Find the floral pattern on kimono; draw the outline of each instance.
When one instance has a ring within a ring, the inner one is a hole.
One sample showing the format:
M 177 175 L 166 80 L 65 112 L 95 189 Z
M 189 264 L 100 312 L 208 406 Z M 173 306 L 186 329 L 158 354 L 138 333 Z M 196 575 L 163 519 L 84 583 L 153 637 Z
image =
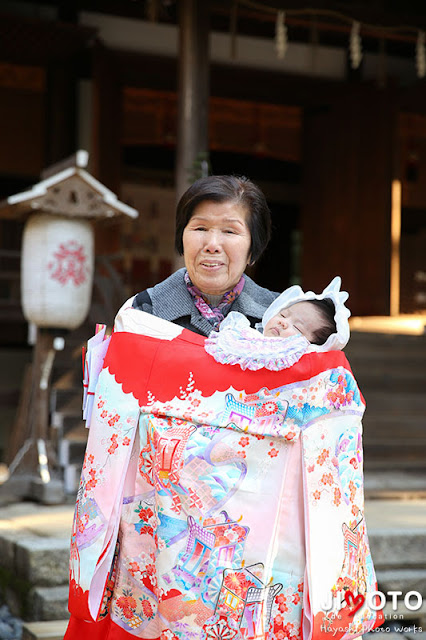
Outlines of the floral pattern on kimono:
M 380 613 L 369 609 L 366 603 L 353 615 L 348 604 L 333 619 L 322 605 L 332 596 L 343 601 L 348 590 L 354 597 L 375 591 L 376 583 L 363 516 L 361 420 L 365 405 L 342 352 L 307 354 L 286 371 L 243 371 L 238 367 L 216 363 L 203 349 L 204 338 L 185 330 L 171 341 L 123 332 L 113 334 L 98 383 L 76 509 L 71 548 L 70 624 L 65 640 L 93 638 L 206 639 L 274 639 L 329 638 L 351 640 L 381 623 Z

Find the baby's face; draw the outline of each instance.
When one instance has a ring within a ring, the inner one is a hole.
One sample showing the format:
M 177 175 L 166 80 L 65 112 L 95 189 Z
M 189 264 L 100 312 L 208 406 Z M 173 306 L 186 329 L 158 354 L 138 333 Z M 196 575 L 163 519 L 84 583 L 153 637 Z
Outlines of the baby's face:
M 313 341 L 315 331 L 319 329 L 323 326 L 324 322 L 317 308 L 309 302 L 298 302 L 286 308 L 281 309 L 279 313 L 271 318 L 266 325 L 264 331 L 264 336 L 269 337 L 278 337 L 285 338 L 294 335 L 303 335 L 309 342 Z

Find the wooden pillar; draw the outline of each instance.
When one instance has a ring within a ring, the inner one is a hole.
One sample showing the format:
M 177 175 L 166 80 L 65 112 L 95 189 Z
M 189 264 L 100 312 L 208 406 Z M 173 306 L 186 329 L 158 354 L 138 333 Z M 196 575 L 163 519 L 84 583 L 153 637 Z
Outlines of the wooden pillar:
M 93 151 L 91 159 L 91 173 L 100 181 L 115 193 L 119 195 L 121 176 L 121 141 L 122 119 L 122 90 L 118 63 L 117 58 L 113 51 L 107 49 L 101 43 L 97 42 L 93 52 L 93 82 L 94 86 L 93 105 Z
M 209 89 L 209 1 L 189 0 L 182 0 L 179 4 L 179 51 L 178 74 L 178 116 L 176 162 L 176 197 L 179 198 L 194 180 L 194 173 L 195 165 L 208 150 L 208 111 Z
M 34 347 L 32 364 L 26 368 L 24 384 L 22 388 L 17 414 L 17 418 L 9 440 L 7 452 L 7 463 L 11 464 L 19 450 L 23 449 L 26 442 L 30 440 L 36 442 L 39 438 L 46 441 L 50 439 L 49 407 L 50 391 L 50 379 L 54 356 L 53 340 L 54 336 L 49 330 L 39 328 L 37 332 L 37 340 Z
M 47 329 L 39 328 L 36 342 L 34 350 L 33 371 L 33 389 L 32 414 L 29 418 L 34 421 L 31 435 L 36 439 L 48 440 L 50 435 L 49 422 L 50 377 L 55 352 L 53 345 L 53 333 Z
M 122 158 L 122 84 L 118 59 L 114 51 L 108 49 L 100 42 L 96 42 L 93 51 L 93 110 L 92 151 L 90 165 L 90 171 L 97 179 L 119 196 L 121 184 Z M 120 221 L 115 219 L 103 225 L 95 225 L 95 238 L 96 254 L 113 254 L 120 251 Z
M 47 71 L 47 78 L 48 90 L 46 94 L 46 146 L 44 162 L 45 166 L 55 163 L 75 152 L 76 148 L 76 125 L 75 108 L 77 92 L 77 75 L 75 65 L 72 59 L 61 58 L 50 62 Z

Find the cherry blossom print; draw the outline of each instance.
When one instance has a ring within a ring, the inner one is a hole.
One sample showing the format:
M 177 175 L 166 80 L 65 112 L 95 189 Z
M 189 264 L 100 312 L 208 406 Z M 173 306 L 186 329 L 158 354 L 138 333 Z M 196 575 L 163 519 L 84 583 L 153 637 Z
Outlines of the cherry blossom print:
M 139 564 L 136 562 L 130 562 L 128 566 L 129 573 L 133 576 L 134 576 L 138 573 L 142 573 Z
M 119 446 L 117 440 L 118 436 L 119 435 L 115 433 L 111 436 L 110 440 L 111 444 L 109 448 L 107 450 L 110 455 L 113 455 L 118 447 Z
M 109 426 L 113 426 L 119 421 L 120 417 L 118 414 L 113 415 L 111 414 L 108 420 L 108 422 Z
M 331 473 L 324 473 L 321 478 L 320 482 L 325 485 L 332 485 L 334 481 L 333 476 Z
M 350 501 L 353 502 L 356 494 L 357 488 L 354 482 L 351 480 L 349 483 L 350 497 Z
M 330 376 L 331 389 L 329 388 L 325 396 L 326 402 L 333 408 L 339 409 L 352 404 L 352 403 L 361 404 L 360 394 L 354 379 L 347 373 L 349 372 L 342 373 L 335 369 Z
M 279 609 L 280 613 L 284 613 L 288 611 L 289 609 L 286 602 L 286 598 L 284 594 L 278 594 L 280 595 L 276 597 L 276 602 L 278 606 L 278 611 Z
M 329 450 L 328 450 L 324 448 L 321 452 L 317 459 L 317 463 L 320 465 L 323 465 L 326 460 L 329 456 Z
M 94 488 L 95 488 L 98 483 L 98 479 L 96 476 L 96 470 L 93 468 L 91 468 L 88 473 L 89 478 L 86 480 L 85 487 L 85 494 L 87 497 L 87 492 Z

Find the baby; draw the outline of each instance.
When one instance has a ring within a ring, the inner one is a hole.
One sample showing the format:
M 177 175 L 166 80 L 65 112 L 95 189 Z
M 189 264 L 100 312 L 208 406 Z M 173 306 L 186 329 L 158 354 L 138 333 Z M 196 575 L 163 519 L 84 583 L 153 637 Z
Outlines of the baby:
M 310 291 L 305 292 L 298 286 L 293 286 L 286 290 L 270 305 L 256 329 L 263 330 L 263 334 L 251 328 L 248 319 L 240 313 L 231 312 L 221 324 L 219 332 L 212 332 L 205 342 L 206 351 L 221 363 L 238 364 L 244 369 L 256 370 L 262 368 L 277 370 L 290 367 L 307 352 L 337 350 L 343 349 L 349 339 L 349 320 L 350 312 L 344 304 L 348 297 L 347 292 L 340 291 L 341 279 L 337 276 L 320 295 Z
M 294 335 L 302 335 L 312 344 L 321 345 L 325 343 L 329 336 L 336 332 L 336 323 L 334 319 L 335 311 L 334 303 L 328 298 L 320 300 L 316 299 L 305 301 L 297 302 L 290 306 L 281 308 L 278 313 L 270 318 L 265 324 L 263 334 L 266 337 L 272 337 L 285 338 Z

